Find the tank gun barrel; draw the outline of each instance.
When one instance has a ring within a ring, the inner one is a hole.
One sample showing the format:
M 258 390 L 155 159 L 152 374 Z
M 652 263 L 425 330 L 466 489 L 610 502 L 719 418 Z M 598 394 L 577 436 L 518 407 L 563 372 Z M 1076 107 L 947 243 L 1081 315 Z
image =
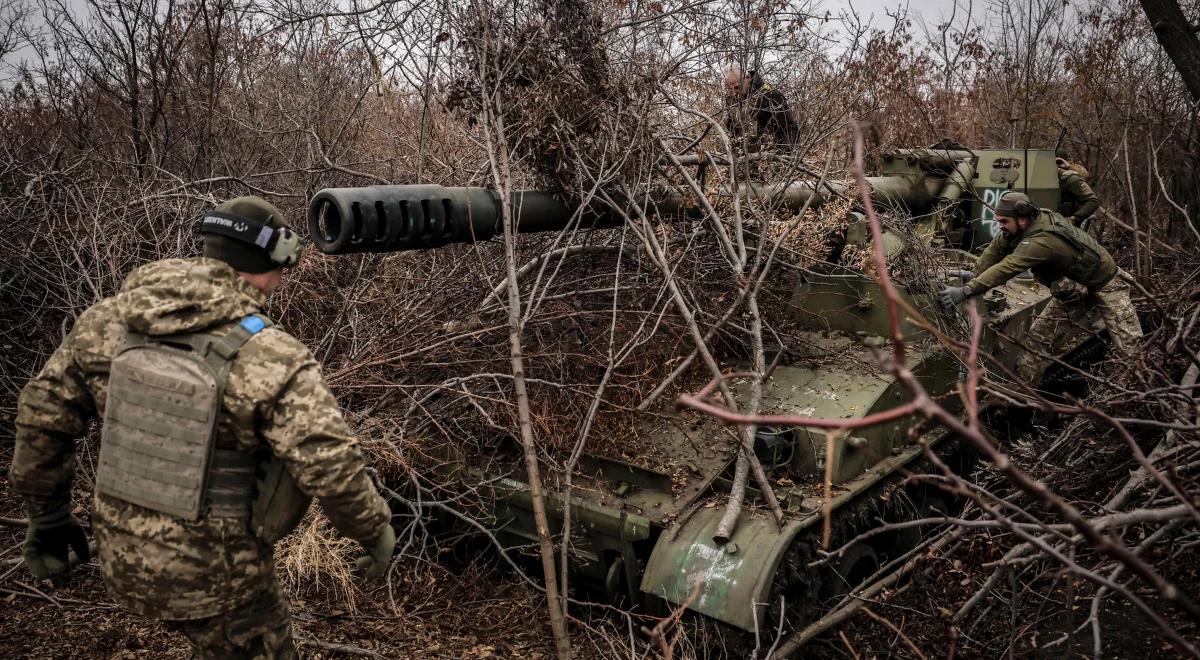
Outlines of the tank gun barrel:
M 438 185 L 420 184 L 322 189 L 310 201 L 308 215 L 310 233 L 319 249 L 328 254 L 347 254 L 365 252 L 393 252 L 430 249 L 453 244 L 484 241 L 502 233 L 502 198 L 495 190 L 479 187 L 446 187 Z M 604 228 L 621 226 L 624 215 L 598 202 L 581 209 L 571 208 L 553 195 L 543 191 L 525 190 L 513 192 L 510 199 L 518 233 L 526 233 L 563 230 L 577 217 L 582 228 Z M 672 214 L 683 210 L 682 197 L 676 193 L 665 192 L 648 196 L 639 202 L 647 206 L 647 213 Z
M 925 149 L 898 149 L 884 154 L 884 172 L 879 176 L 866 177 L 871 199 L 877 207 L 892 210 L 904 210 L 916 214 L 924 213 L 931 209 L 935 201 L 952 202 L 958 200 L 969 186 L 975 174 L 974 155 L 967 150 Z M 760 201 L 796 212 L 807 203 L 814 209 L 834 198 L 851 197 L 856 191 L 855 181 L 827 181 L 818 188 L 815 182 L 798 180 L 777 183 L 746 183 L 739 188 L 743 199 Z
M 854 192 L 853 182 L 839 181 L 830 181 L 817 188 L 815 182 L 805 181 L 793 181 L 772 184 L 752 183 L 741 186 L 742 198 L 758 200 L 768 204 L 776 204 L 797 213 L 811 197 L 809 205 L 813 210 L 834 198 L 846 198 Z M 866 178 L 873 202 L 878 206 L 889 209 L 904 208 L 917 213 L 928 207 L 936 192 L 931 190 L 923 177 L 911 177 L 903 175 L 886 175 Z
M 308 225 L 315 244 L 327 254 L 421 250 L 491 239 L 502 232 L 503 204 L 499 192 L 483 187 L 447 187 L 430 184 L 323 189 L 314 196 L 308 208 Z M 915 214 L 927 212 L 937 200 L 954 201 L 960 197 L 975 174 L 970 151 L 935 149 L 899 149 L 884 155 L 884 174 L 867 179 L 875 205 L 887 209 L 904 209 Z M 627 215 L 597 201 L 582 208 L 574 208 L 546 191 L 526 190 L 511 193 L 510 204 L 518 233 L 560 231 L 577 221 L 580 228 L 606 228 L 620 226 Z M 853 181 L 827 181 L 818 187 L 814 181 L 794 181 L 743 184 L 739 192 L 743 199 L 760 201 L 798 212 L 810 198 L 813 209 L 833 199 L 853 196 Z M 670 190 L 647 191 L 636 203 L 648 214 L 698 216 L 698 210 L 687 204 L 681 192 Z
M 906 149 L 895 149 L 883 155 L 884 162 L 902 161 L 906 164 L 924 169 L 946 171 L 954 169 L 960 162 L 972 160 L 975 154 L 968 150 L 932 148 Z

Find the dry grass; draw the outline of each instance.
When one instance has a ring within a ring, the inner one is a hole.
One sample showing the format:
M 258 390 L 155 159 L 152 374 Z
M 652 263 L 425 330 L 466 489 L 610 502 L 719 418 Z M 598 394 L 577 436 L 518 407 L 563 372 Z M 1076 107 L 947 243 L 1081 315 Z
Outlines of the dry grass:
M 363 553 L 359 544 L 337 534 L 318 507 L 313 507 L 295 531 L 276 545 L 276 565 L 286 590 L 307 599 L 319 599 L 336 608 L 351 614 L 357 613 L 361 595 L 360 587 L 361 579 L 354 573 L 354 559 Z

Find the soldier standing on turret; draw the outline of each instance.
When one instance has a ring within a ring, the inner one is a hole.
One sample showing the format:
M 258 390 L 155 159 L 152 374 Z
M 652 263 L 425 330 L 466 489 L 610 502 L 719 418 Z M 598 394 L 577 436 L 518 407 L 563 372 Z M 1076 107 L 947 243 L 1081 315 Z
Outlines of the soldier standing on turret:
M 1053 355 L 1055 339 L 1065 336 L 1073 324 L 1085 330 L 1091 326 L 1091 320 L 1097 313 L 1109 331 L 1113 352 L 1119 357 L 1128 357 L 1135 349 L 1143 333 L 1130 299 L 1126 276 L 1118 267 L 1108 252 L 1089 235 L 1049 210 L 1037 208 L 1024 193 L 1008 192 L 997 203 L 995 211 L 1001 230 L 977 260 L 972 271 L 954 271 L 950 274 L 970 280 L 965 286 L 943 288 L 939 293 L 940 303 L 949 307 L 1004 283 L 1029 269 L 1038 281 L 1049 287 L 1053 297 L 1030 326 L 1026 349 L 1018 357 L 1016 368 L 1018 376 L 1030 384 L 1039 382 L 1045 358 L 1040 355 Z
M 1088 174 L 1082 165 L 1067 160 L 1066 153 L 1060 150 L 1056 155 L 1056 164 L 1058 168 L 1060 195 L 1058 213 L 1078 227 L 1084 227 L 1100 206 L 1100 201 L 1087 181 Z
M 755 144 L 764 136 L 770 136 L 779 150 L 790 150 L 798 138 L 799 127 L 791 113 L 786 96 L 772 85 L 764 82 L 760 75 L 753 70 L 746 72 L 737 64 L 731 64 L 724 69 L 723 76 L 730 110 L 725 124 L 732 137 L 749 133 L 748 128 L 753 124 L 754 134 L 746 136 Z

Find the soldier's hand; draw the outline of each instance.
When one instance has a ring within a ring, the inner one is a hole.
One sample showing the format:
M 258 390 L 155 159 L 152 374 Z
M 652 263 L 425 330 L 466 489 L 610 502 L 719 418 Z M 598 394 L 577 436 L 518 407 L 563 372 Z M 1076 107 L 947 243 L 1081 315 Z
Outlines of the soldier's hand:
M 389 523 L 374 541 L 362 543 L 367 554 L 357 559 L 357 565 L 368 579 L 376 580 L 384 576 L 390 564 L 396 541 L 396 536 L 394 530 Z
M 963 280 L 970 280 L 975 278 L 976 274 L 972 270 L 955 269 L 947 270 L 947 275 L 952 278 L 960 278 Z
M 57 584 L 64 584 L 69 576 L 70 567 L 68 552 L 73 549 L 80 562 L 88 562 L 91 556 L 85 532 L 80 522 L 70 512 L 67 507 L 53 512 L 30 518 L 23 548 L 23 559 L 31 574 L 38 579 L 51 579 Z
M 968 286 L 963 286 L 959 287 L 943 287 L 938 294 L 938 299 L 942 306 L 948 309 L 962 302 L 972 295 L 972 289 Z

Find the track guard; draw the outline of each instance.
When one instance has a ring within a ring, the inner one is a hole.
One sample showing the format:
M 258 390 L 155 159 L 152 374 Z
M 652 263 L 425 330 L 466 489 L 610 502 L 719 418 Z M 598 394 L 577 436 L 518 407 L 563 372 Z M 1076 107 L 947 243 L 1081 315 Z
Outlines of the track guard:
M 704 508 L 687 517 L 682 524 L 673 525 L 661 534 L 651 554 L 641 584 L 641 590 L 677 605 L 683 605 L 700 583 L 698 595 L 686 606 L 692 610 L 747 631 L 754 631 L 756 614 L 761 626 L 775 572 L 792 540 L 804 525 L 801 520 L 789 521 L 779 530 L 770 515 L 744 511 L 740 515 L 733 539 L 724 546 L 716 544 L 712 539 L 724 510 L 720 508 Z

